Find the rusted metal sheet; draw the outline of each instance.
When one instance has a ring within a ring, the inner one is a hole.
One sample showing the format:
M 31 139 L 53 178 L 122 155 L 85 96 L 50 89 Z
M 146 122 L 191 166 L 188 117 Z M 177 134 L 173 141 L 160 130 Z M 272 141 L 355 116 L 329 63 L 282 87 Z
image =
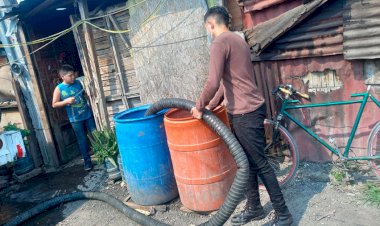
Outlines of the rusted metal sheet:
M 263 9 L 277 5 L 281 3 L 286 2 L 286 0 L 244 0 L 238 0 L 239 4 L 243 6 L 244 6 L 244 11 L 246 12 L 263 10 Z
M 266 99 L 268 115 L 269 119 L 275 112 L 279 105 L 270 93 L 277 84 L 286 83 L 290 83 L 298 90 L 302 92 L 308 92 L 312 81 L 306 82 L 305 78 L 308 73 L 318 71 L 322 72 L 327 69 L 335 71 L 335 72 L 342 84 L 341 88 L 327 92 L 322 92 L 310 93 L 312 103 L 331 101 L 345 100 L 350 99 L 350 93 L 364 92 L 367 88 L 364 83 L 365 77 L 363 74 L 363 61 L 347 61 L 343 59 L 343 55 L 338 55 L 334 56 L 330 56 L 272 61 L 253 62 L 254 68 L 254 74 L 257 84 L 262 90 Z M 343 147 L 346 143 L 360 105 L 348 105 L 346 106 L 335 106 L 327 108 L 318 108 L 292 111 L 292 115 L 309 127 L 321 137 L 327 141 L 329 137 L 336 139 L 336 146 Z M 303 131 L 291 122 L 289 130 L 296 140 L 299 148 L 301 160 L 314 161 L 328 161 L 330 157 L 326 149 Z M 356 155 L 366 155 L 367 138 L 377 119 L 373 115 L 377 114 L 378 110 L 374 103 L 368 103 L 361 120 L 352 147 L 352 149 Z M 379 93 L 371 92 L 379 98 Z M 305 103 L 309 101 L 300 100 Z
M 265 45 L 260 48 L 253 46 L 253 50 L 257 50 L 252 55 L 254 61 L 267 60 L 275 60 L 322 56 L 343 54 L 343 16 L 342 12 L 343 8 L 343 1 L 331 1 L 319 7 L 319 8 L 304 20 L 285 34 L 263 51 L 262 50 Z M 255 34 L 247 37 L 260 37 L 255 40 L 262 40 L 264 44 L 275 37 L 264 37 L 260 36 L 266 32 Z M 265 31 L 265 28 L 260 29 Z M 277 34 L 281 34 L 279 31 Z M 264 24 L 257 26 L 258 27 Z
M 259 24 L 274 18 L 298 6 L 302 5 L 302 0 L 286 0 L 288 1 L 283 1 L 280 3 L 272 5 L 269 5 L 269 7 L 260 9 L 261 10 L 250 11 L 253 7 L 247 3 L 245 7 L 243 4 L 240 4 L 243 9 L 244 12 L 243 17 L 244 28 L 247 29 L 251 28 Z M 271 2 L 265 0 L 265 2 Z
M 345 59 L 371 59 L 380 58 L 380 2 L 377 0 L 348 0 L 347 5 L 344 10 L 344 55 Z
M 288 31 L 302 21 L 317 9 L 327 2 L 327 0 L 315 0 L 313 2 L 299 6 L 285 13 L 280 16 L 260 24 L 251 29 L 245 31 L 246 38 L 249 44 L 252 48 L 254 54 L 258 55 L 259 54 L 274 41 L 279 37 Z M 310 34 L 304 34 L 306 29 L 302 29 L 295 34 L 302 37 Z M 300 39 L 297 37 L 290 36 L 290 38 Z
M 231 26 L 232 30 L 236 31 L 240 31 L 243 30 L 244 26 L 243 28 L 243 7 L 240 7 L 236 1 L 237 0 L 227 0 L 227 6 L 228 10 L 231 15 Z

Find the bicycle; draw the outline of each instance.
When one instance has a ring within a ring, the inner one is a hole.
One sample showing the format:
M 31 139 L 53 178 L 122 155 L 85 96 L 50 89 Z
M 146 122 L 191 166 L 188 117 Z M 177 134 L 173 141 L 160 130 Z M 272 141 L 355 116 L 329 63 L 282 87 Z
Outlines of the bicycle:
M 299 92 L 290 85 L 288 84 L 279 86 L 271 93 L 281 100 L 282 104 L 279 112 L 274 116 L 273 120 L 266 119 L 264 122 L 266 132 L 266 136 L 269 141 L 265 149 L 268 160 L 275 172 L 281 187 L 283 187 L 291 181 L 297 171 L 299 163 L 299 156 L 297 144 L 292 136 L 283 124 L 284 119 L 287 118 L 328 149 L 333 155 L 338 156 L 340 160 L 345 161 L 367 160 L 372 168 L 376 176 L 380 179 L 380 119 L 375 125 L 371 131 L 368 140 L 368 154 L 365 156 L 349 156 L 351 146 L 363 112 L 368 101 L 370 98 L 380 109 L 380 103 L 375 97 L 370 94 L 370 85 L 366 91 L 368 92 L 351 94 L 351 98 L 363 97 L 360 99 L 356 99 L 341 101 L 327 102 L 319 103 L 301 104 L 297 97 L 301 97 L 310 101 L 309 95 Z M 347 105 L 349 104 L 360 104 L 360 108 L 357 115 L 344 151 L 340 151 L 333 141 L 330 141 L 331 145 L 324 140 L 289 113 L 288 110 L 322 107 L 326 107 L 340 105 Z

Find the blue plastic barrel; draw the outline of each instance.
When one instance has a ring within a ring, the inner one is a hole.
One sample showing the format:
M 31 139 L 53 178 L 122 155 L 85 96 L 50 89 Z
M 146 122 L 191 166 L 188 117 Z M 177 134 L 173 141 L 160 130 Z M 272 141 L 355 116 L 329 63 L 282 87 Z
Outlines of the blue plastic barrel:
M 155 205 L 167 202 L 178 196 L 178 192 L 174 176 L 164 128 L 163 119 L 165 111 L 146 117 L 144 115 L 149 106 L 147 105 L 140 107 L 129 109 L 114 116 L 115 126 L 117 141 L 120 153 L 125 177 L 132 200 L 136 203 L 142 205 Z

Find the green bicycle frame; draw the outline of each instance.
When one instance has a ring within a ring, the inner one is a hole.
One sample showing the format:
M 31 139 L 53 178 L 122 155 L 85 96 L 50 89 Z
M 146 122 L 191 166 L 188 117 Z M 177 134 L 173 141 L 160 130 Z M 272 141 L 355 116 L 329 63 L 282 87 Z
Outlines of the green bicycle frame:
M 361 160 L 380 159 L 379 155 L 368 157 L 370 156 L 348 157 L 350 148 L 358 127 L 362 114 L 369 98 L 380 108 L 380 102 L 368 92 L 362 93 L 351 94 L 351 97 L 363 97 L 359 100 L 349 100 L 345 101 L 329 102 L 310 104 L 296 104 L 300 102 L 297 100 L 293 100 L 285 99 L 281 108 L 281 114 L 287 117 L 295 123 L 305 131 L 311 136 L 328 149 L 334 154 L 341 157 L 341 153 L 336 149 L 329 144 L 291 115 L 287 110 L 309 108 L 322 107 L 326 107 L 338 105 L 361 104 L 360 107 L 346 146 L 342 156 L 348 160 Z

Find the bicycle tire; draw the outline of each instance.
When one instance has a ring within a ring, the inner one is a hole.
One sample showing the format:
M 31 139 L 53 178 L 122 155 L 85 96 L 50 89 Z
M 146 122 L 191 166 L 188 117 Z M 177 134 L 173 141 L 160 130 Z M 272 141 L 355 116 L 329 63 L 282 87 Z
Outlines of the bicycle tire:
M 368 156 L 370 157 L 376 155 L 380 155 L 380 121 L 378 121 L 374 128 L 371 131 L 370 135 L 368 139 Z M 369 163 L 375 174 L 378 179 L 380 180 L 380 159 L 376 159 L 378 160 L 370 160 Z
M 285 187 L 293 178 L 298 170 L 299 164 L 299 156 L 298 147 L 296 142 L 287 129 L 280 125 L 279 124 L 277 129 L 275 127 L 275 122 L 266 119 L 264 122 L 267 144 L 265 151 L 268 161 L 271 165 L 276 175 L 281 188 Z M 279 132 L 277 139 L 273 142 L 273 137 L 272 135 L 276 130 Z

